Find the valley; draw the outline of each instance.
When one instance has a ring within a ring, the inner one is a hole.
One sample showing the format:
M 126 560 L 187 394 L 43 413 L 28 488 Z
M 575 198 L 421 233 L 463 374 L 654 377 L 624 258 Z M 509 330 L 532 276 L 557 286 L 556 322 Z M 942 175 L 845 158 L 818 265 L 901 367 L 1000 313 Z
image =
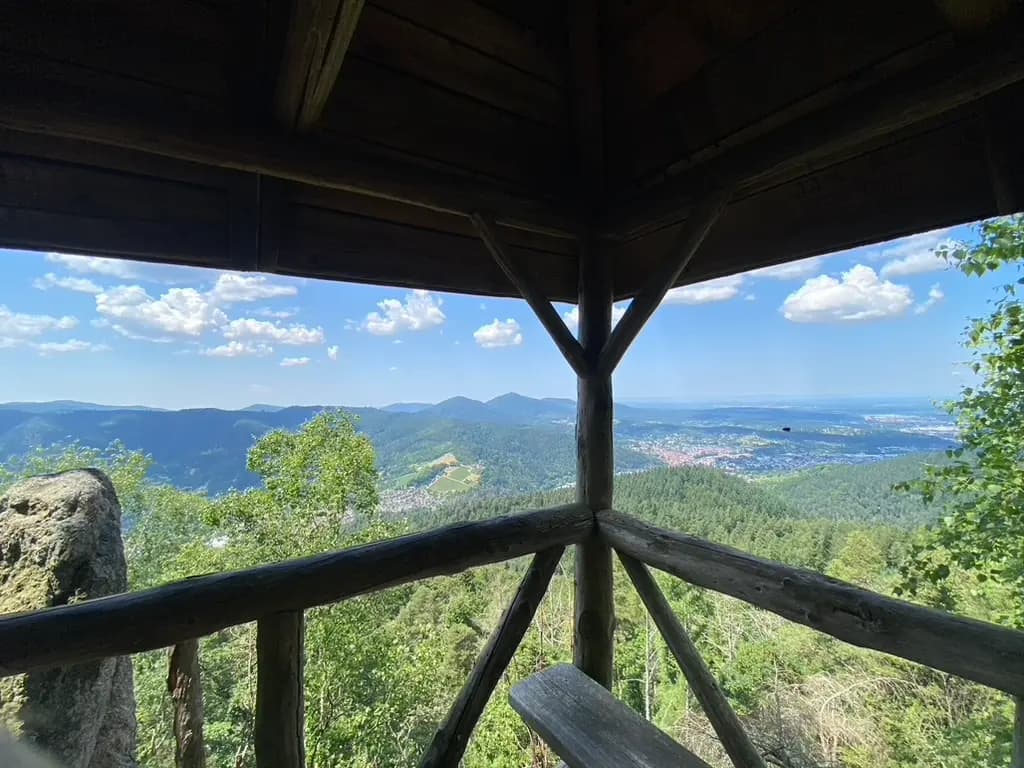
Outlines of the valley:
M 955 446 L 955 431 L 948 418 L 925 399 L 766 403 L 748 406 L 726 405 L 621 404 L 616 407 L 616 472 L 628 474 L 660 467 L 705 466 L 752 478 L 787 474 L 825 465 L 861 464 L 911 455 L 941 452 Z M 346 407 L 376 448 L 385 504 L 393 511 L 433 504 L 432 498 L 464 493 L 513 494 L 570 486 L 575 480 L 574 437 L 575 403 L 567 399 L 537 399 L 509 394 L 485 402 L 458 397 L 435 404 L 407 403 L 378 408 Z M 116 441 L 153 457 L 152 478 L 178 487 L 216 494 L 253 487 L 259 479 L 246 469 L 246 452 L 254 440 L 275 429 L 294 430 L 327 406 L 272 407 L 254 406 L 240 410 L 197 409 L 176 411 L 98 406 L 85 403 L 62 402 L 46 404 L 16 403 L 0 406 L 0 459 L 22 455 L 37 447 L 74 442 L 102 450 Z

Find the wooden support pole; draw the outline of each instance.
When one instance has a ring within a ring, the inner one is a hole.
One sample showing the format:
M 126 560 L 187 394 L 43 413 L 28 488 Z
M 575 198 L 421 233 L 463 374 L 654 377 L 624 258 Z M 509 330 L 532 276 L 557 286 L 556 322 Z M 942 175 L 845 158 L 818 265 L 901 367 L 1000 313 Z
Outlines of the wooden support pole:
M 573 336 L 549 300 L 526 273 L 510 257 L 500 241 L 494 221 L 478 213 L 473 213 L 470 217 L 484 243 L 494 259 L 532 309 L 564 356 L 578 376 L 585 376 L 589 368 L 581 345 Z
M 420 763 L 420 768 L 457 768 L 468 744 L 469 738 L 498 681 L 510 662 L 532 620 L 564 551 L 561 546 L 538 553 L 534 557 L 511 604 L 502 617 L 498 627 L 490 638 L 460 694 L 450 711 L 443 727 L 439 729 Z
M 0 618 L 0 676 L 166 647 L 180 641 L 258 619 L 273 612 L 301 610 L 425 578 L 456 573 L 470 567 L 499 562 L 552 547 L 576 543 L 593 532 L 595 519 L 590 509 L 575 504 L 472 523 L 462 523 L 345 550 L 245 570 L 196 577 L 155 588 Z
M 642 563 L 620 552 L 619 557 L 626 571 L 686 678 L 690 687 L 736 768 L 765 768 L 765 764 L 701 655 L 672 609 L 647 568 Z
M 304 616 L 301 610 L 266 615 L 257 622 L 257 693 L 254 732 L 255 755 L 257 768 L 303 768 L 305 764 L 304 729 Z
M 170 657 L 167 683 L 173 710 L 173 732 L 175 744 L 175 768 L 205 768 L 206 761 L 203 726 L 204 722 L 203 696 L 198 651 L 198 641 L 193 639 L 180 642 L 174 646 Z
M 611 549 L 596 534 L 577 545 L 575 565 L 575 603 L 574 664 L 601 685 L 609 689 L 612 681 L 614 616 Z M 610 373 L 594 372 L 578 378 L 577 423 L 577 476 L 576 491 L 577 501 L 594 512 L 611 508 L 613 493 L 614 457 L 613 450 L 613 399 Z M 610 261 L 607 251 L 586 240 L 580 245 L 579 337 L 588 361 L 596 361 L 610 334 L 613 296 Z
M 777 563 L 691 536 L 662 530 L 617 512 L 603 512 L 598 515 L 599 534 L 616 550 L 699 586 L 718 591 L 855 645 L 884 652 L 1016 695 L 1024 694 L 1024 633 L 886 597 L 811 571 Z
M 1024 696 L 1016 696 L 1014 699 L 1014 720 L 1011 768 L 1024 768 Z
M 717 189 L 707 196 L 703 202 L 695 208 L 682 226 L 663 261 L 651 275 L 641 291 L 632 301 L 601 352 L 597 367 L 599 374 L 611 375 L 629 347 L 697 252 L 709 231 L 726 206 L 731 195 L 731 189 Z
M 291 18 L 289 23 L 275 97 L 275 107 L 279 119 L 288 129 L 305 130 L 318 121 L 338 77 L 366 0 L 293 0 Z

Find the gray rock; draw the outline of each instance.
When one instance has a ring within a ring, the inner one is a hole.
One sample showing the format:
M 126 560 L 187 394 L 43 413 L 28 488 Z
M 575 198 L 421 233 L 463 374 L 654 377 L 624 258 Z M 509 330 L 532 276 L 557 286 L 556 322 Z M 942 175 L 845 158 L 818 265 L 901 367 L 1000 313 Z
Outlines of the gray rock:
M 0 500 L 0 613 L 42 609 L 127 590 L 127 572 L 121 531 L 121 509 L 110 480 L 98 470 L 79 470 L 30 479 L 11 487 Z M 21 739 L 43 749 L 68 768 L 131 768 L 136 765 L 136 721 L 131 662 L 125 657 L 36 672 L 0 680 L 0 721 Z

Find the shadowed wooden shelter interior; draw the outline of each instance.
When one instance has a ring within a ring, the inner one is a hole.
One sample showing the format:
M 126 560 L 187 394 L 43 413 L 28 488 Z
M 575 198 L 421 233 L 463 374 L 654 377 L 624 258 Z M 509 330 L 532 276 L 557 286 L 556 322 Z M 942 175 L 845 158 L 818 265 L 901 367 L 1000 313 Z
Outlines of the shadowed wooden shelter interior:
M 422 765 L 457 765 L 478 716 L 528 625 L 564 546 L 577 544 L 576 666 L 606 688 L 610 684 L 614 619 L 611 602 L 612 548 L 616 549 L 737 766 L 763 763 L 678 621 L 668 611 L 643 562 L 705 587 L 725 592 L 842 639 L 902 656 L 1020 695 L 1024 693 L 1024 636 L 925 609 L 674 533 L 657 531 L 613 511 L 611 373 L 668 289 L 681 285 L 1024 208 L 1024 10 L 1018 0 L 300 0 L 34 0 L 0 3 L 0 245 L 527 299 L 579 377 L 577 504 L 363 547 L 0 620 L 0 673 L 175 645 L 195 657 L 194 638 L 235 623 L 258 620 L 261 668 L 256 740 L 259 765 L 301 765 L 302 609 L 407 581 L 536 552 L 533 565 Z M 580 337 L 571 335 L 550 301 L 580 304 Z M 613 333 L 611 302 L 625 297 L 634 301 Z

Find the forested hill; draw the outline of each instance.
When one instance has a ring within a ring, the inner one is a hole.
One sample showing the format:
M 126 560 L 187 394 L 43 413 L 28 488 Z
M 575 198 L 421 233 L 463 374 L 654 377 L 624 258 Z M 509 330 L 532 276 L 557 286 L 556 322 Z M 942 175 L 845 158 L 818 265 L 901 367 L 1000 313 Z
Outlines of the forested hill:
M 715 469 L 703 467 L 662 468 L 617 479 L 615 493 L 615 507 L 664 528 L 679 531 L 731 545 L 770 558 L 820 570 L 835 557 L 835 549 L 851 530 L 870 522 L 879 541 L 884 544 L 902 539 L 911 519 L 921 522 L 937 514 L 907 494 L 891 490 L 892 478 L 911 479 L 914 459 L 868 465 L 831 467 L 828 474 L 848 492 L 833 499 L 831 505 L 815 516 L 810 506 L 820 478 L 817 469 L 768 485 L 731 475 Z M 482 519 L 572 501 L 572 490 L 561 490 L 512 497 L 484 498 L 469 496 L 458 498 L 439 508 L 415 513 L 410 521 L 418 529 L 458 522 Z M 888 516 L 877 506 L 884 497 L 894 503 L 892 516 Z
M 829 518 L 915 527 L 932 522 L 936 516 L 935 507 L 926 505 L 918 495 L 898 490 L 893 486 L 922 478 L 924 465 L 945 463 L 943 453 L 909 456 L 866 464 L 826 466 L 818 467 L 782 477 L 763 478 L 757 482 L 772 496 L 785 502 L 794 515 L 809 518 Z

